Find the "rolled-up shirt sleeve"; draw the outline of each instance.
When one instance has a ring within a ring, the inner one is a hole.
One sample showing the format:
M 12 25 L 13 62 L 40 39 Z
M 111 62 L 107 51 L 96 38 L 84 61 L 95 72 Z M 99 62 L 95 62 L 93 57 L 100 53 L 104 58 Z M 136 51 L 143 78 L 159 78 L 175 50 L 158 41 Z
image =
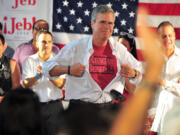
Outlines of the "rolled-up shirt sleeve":
M 67 45 L 60 50 L 59 53 L 52 58 L 47 61 L 43 64 L 42 70 L 42 74 L 47 77 L 51 80 L 54 80 L 58 78 L 60 76 L 51 76 L 49 73 L 51 70 L 52 69 L 57 65 L 62 65 L 64 66 L 71 65 L 72 57 L 73 57 L 72 54 L 71 44 L 69 44 Z

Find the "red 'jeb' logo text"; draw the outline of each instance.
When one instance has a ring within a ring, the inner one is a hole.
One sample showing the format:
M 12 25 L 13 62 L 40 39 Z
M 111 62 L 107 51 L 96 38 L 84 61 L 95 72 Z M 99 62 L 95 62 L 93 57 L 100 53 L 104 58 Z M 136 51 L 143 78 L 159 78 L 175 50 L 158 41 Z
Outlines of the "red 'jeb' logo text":
M 26 5 L 30 5 L 34 6 L 36 4 L 36 0 L 15 0 L 15 5 L 12 6 L 13 10 L 14 9 L 18 8 L 19 5 L 25 6 Z M 18 4 L 18 2 L 19 2 L 19 3 Z
M 16 29 L 18 31 L 23 31 L 27 30 L 28 31 L 32 29 L 32 26 L 36 20 L 36 17 L 32 17 L 31 20 L 24 17 L 24 18 L 21 19 L 23 20 L 17 20 L 17 18 L 13 17 L 12 17 L 8 20 L 8 17 L 6 16 L 4 16 L 4 34 L 14 34 Z M 11 27 L 11 29 L 7 29 L 9 28 Z M 28 21 L 29 20 L 31 21 Z M 8 22 L 8 25 L 7 23 Z

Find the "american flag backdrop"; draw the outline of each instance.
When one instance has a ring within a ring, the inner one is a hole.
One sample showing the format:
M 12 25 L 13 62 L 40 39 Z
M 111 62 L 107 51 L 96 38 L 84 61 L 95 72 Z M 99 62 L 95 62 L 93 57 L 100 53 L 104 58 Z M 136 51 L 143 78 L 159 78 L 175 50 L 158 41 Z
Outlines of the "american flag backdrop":
M 156 29 L 160 22 L 169 20 L 173 24 L 175 28 L 177 41 L 176 40 L 176 44 L 179 48 L 180 46 L 180 0 L 53 0 L 53 25 L 52 29 L 54 37 L 55 43 L 60 45 L 64 45 L 73 40 L 81 38 L 86 36 L 92 33 L 90 25 L 91 15 L 92 9 L 98 5 L 105 4 L 110 7 L 115 11 L 116 20 L 113 34 L 116 38 L 121 31 L 124 31 L 130 33 L 136 36 L 136 17 L 137 19 L 136 12 L 137 8 L 140 6 L 146 7 L 149 11 L 149 17 L 148 19 L 149 25 L 152 29 L 156 30 Z M 137 49 L 139 49 L 138 42 L 137 43 Z

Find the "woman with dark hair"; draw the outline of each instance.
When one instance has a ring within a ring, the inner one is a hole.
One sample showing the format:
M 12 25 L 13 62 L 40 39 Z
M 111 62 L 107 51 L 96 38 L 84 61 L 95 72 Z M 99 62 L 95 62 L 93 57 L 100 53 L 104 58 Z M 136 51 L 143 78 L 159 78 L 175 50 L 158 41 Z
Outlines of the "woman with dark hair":
M 3 55 L 5 50 L 7 46 L 5 42 L 5 39 L 3 35 L 1 33 L 0 36 L 0 103 L 3 97 L 6 93 L 8 90 L 16 88 L 19 86 L 20 86 L 20 71 L 19 66 L 16 61 L 7 57 Z
M 124 32 L 120 32 L 120 34 L 118 38 L 118 41 L 123 44 L 132 55 L 137 59 L 136 45 L 135 38 L 134 36 L 128 33 Z
M 118 38 L 118 41 L 126 47 L 127 49 L 134 57 L 135 58 L 137 59 L 136 46 L 136 44 L 134 36 L 128 33 L 124 32 L 120 32 L 120 34 Z M 134 91 L 136 87 L 134 84 L 131 84 L 128 78 L 125 78 L 125 88 L 123 92 L 123 94 L 127 99 L 130 93 L 131 95 Z

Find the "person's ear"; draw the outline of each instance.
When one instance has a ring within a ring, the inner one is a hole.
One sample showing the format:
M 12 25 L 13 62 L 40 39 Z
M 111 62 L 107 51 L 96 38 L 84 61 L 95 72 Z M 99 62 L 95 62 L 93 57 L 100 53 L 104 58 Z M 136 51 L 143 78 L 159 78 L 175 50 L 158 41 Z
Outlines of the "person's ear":
M 94 23 L 96 22 L 92 21 L 91 20 L 91 25 L 92 31 L 94 28 Z

